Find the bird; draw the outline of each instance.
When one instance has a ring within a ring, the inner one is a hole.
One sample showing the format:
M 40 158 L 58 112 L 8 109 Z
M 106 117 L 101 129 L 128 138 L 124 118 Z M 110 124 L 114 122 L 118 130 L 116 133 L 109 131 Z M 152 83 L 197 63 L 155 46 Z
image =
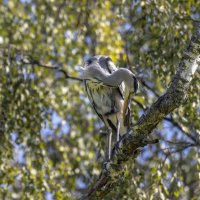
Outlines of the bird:
M 138 91 L 139 83 L 134 73 L 132 73 L 129 69 L 125 68 L 117 68 L 109 56 L 98 55 L 92 57 L 85 61 L 83 67 L 81 67 L 81 73 L 80 77 L 83 81 L 87 95 L 94 110 L 99 117 L 104 123 L 107 128 L 108 132 L 107 136 L 106 153 L 106 160 L 110 161 L 111 157 L 112 141 L 112 132 L 116 133 L 116 142 L 119 142 L 120 136 L 128 132 L 130 128 L 131 119 L 130 118 L 130 97 Z

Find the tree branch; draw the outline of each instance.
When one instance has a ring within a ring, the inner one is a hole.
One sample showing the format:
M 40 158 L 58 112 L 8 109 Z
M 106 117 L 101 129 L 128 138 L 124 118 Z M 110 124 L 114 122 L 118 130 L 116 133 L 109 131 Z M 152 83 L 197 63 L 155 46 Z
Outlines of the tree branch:
M 187 93 L 193 76 L 199 65 L 200 59 L 200 23 L 198 23 L 196 30 L 193 35 L 191 39 L 190 43 L 181 60 L 176 73 L 172 79 L 168 89 L 165 94 L 159 97 L 156 102 L 152 104 L 150 108 L 140 118 L 137 124 L 132 131 L 124 135 L 121 140 L 117 143 L 112 152 L 111 161 L 105 165 L 99 178 L 91 187 L 85 195 L 83 195 L 81 199 L 102 199 L 111 190 L 119 184 L 123 176 L 124 172 L 124 163 L 131 158 L 137 157 L 138 153 L 138 148 L 143 147 L 148 144 L 157 142 L 156 140 L 152 141 L 147 139 L 148 136 L 157 125 L 159 123 L 163 120 L 163 118 L 181 105 L 186 101 Z
M 164 120 L 169 122 L 178 129 L 180 130 L 178 131 L 180 131 L 191 140 L 194 142 L 197 142 L 195 137 L 189 133 L 187 133 L 179 123 L 175 121 L 173 117 L 172 116 L 170 117 L 165 117 L 163 118 Z M 139 102 L 133 98 L 132 97 L 132 101 L 138 105 L 144 112 L 147 110 L 147 107 L 146 107 Z
M 45 65 L 36 60 L 31 59 L 29 62 L 27 62 L 22 59 L 20 60 L 22 63 L 23 64 L 27 64 L 34 65 L 45 68 L 51 70 L 56 70 L 62 72 L 65 76 L 66 79 L 69 79 L 78 81 L 82 81 L 83 80 L 77 77 L 73 77 L 69 75 L 68 75 L 67 71 L 62 68 L 57 66 L 53 66 Z
M 199 19 L 195 19 L 190 16 L 185 15 L 183 16 L 175 15 L 174 17 L 179 20 L 187 20 L 199 23 L 200 21 Z
M 22 50 L 17 49 L 14 45 L 9 45 L 7 46 L 0 46 L 0 58 L 3 59 L 8 58 L 8 60 L 12 60 L 20 62 L 20 64 L 36 66 L 44 68 L 50 70 L 55 70 L 60 72 L 64 74 L 65 78 L 68 79 L 79 81 L 81 81 L 83 80 L 77 77 L 70 76 L 66 70 L 61 66 L 52 66 L 44 64 L 43 64 L 32 56 L 29 52 L 26 52 Z M 11 57 L 11 52 L 13 49 L 14 53 Z

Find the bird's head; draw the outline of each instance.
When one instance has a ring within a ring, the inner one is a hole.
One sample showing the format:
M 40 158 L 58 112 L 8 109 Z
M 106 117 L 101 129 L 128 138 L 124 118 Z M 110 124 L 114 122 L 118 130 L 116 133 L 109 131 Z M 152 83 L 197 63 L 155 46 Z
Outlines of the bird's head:
M 123 115 L 124 119 L 127 111 L 127 110 L 130 100 L 131 95 L 136 94 L 137 91 L 139 87 L 139 83 L 136 77 L 132 72 L 128 70 L 128 75 L 124 81 L 125 85 L 124 98 L 124 102 Z

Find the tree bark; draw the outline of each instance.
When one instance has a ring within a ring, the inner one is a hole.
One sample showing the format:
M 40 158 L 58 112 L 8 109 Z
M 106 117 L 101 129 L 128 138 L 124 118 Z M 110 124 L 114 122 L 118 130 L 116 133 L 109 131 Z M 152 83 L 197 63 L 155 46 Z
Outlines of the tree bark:
M 150 143 L 156 143 L 157 140 L 152 141 L 148 140 L 148 136 L 157 125 L 157 124 L 161 122 L 164 117 L 170 113 L 175 109 L 179 107 L 186 101 L 188 89 L 193 78 L 194 74 L 199 66 L 200 60 L 200 23 L 196 23 L 196 28 L 188 46 L 184 53 L 177 69 L 176 73 L 172 79 L 166 93 L 159 97 L 156 102 L 152 104 L 150 108 L 140 118 L 137 124 L 132 131 L 124 135 L 121 140 L 117 143 L 112 152 L 111 161 L 105 165 L 98 180 L 92 185 L 85 195 L 83 195 L 81 199 L 102 199 L 111 190 L 119 184 L 121 179 L 123 179 L 124 170 L 124 166 L 125 162 L 131 158 L 135 158 L 138 154 L 137 151 L 139 147 L 142 147 Z

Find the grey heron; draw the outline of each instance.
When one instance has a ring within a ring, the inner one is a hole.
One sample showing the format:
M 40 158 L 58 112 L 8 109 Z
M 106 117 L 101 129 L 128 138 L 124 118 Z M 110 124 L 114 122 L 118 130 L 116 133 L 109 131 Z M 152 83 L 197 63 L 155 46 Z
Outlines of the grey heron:
M 118 69 L 112 61 L 110 57 L 104 56 L 94 56 L 87 60 L 84 64 L 82 71 L 81 77 L 84 81 L 85 86 L 87 94 L 92 105 L 95 111 L 100 118 L 104 123 L 108 129 L 107 150 L 107 159 L 110 160 L 111 156 L 112 136 L 112 132 L 115 132 L 117 135 L 117 143 L 121 134 L 125 134 L 129 130 L 130 122 L 130 105 L 129 107 L 130 100 L 130 96 L 135 93 L 138 89 L 138 82 L 134 74 L 129 70 L 125 68 L 120 68 Z

